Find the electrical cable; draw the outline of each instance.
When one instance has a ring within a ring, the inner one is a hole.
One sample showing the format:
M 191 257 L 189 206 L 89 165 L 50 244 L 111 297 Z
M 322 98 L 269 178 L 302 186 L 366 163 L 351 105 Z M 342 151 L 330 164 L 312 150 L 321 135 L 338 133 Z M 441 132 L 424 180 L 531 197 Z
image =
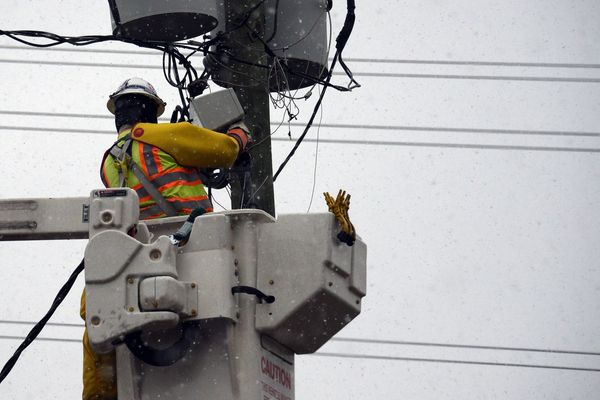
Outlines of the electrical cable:
M 415 59 L 387 59 L 359 58 L 347 58 L 348 62 L 378 64 L 409 64 L 432 65 L 474 66 L 509 67 L 551 68 L 580 69 L 596 69 L 600 68 L 600 64 L 594 63 L 568 63 L 536 62 L 520 62 L 498 61 L 453 60 L 437 60 Z
M 459 143 L 414 142 L 388 141 L 346 140 L 328 139 L 320 139 L 320 144 L 327 143 L 336 144 L 359 145 L 388 146 L 424 147 L 443 148 L 468 149 L 496 150 L 519 151 L 540 151 L 561 152 L 594 153 L 600 153 L 600 148 L 557 147 L 545 146 L 531 146 L 509 145 L 491 145 L 481 144 Z M 289 139 L 277 138 L 273 138 L 272 141 L 282 141 L 289 142 Z M 306 142 L 314 142 L 315 140 L 307 138 Z
M 285 108 L 288 118 L 288 135 L 291 139 L 291 131 L 289 123 L 299 115 L 300 110 L 295 101 L 301 99 L 307 100 L 318 83 L 314 82 L 312 86 L 308 89 L 304 95 L 300 97 L 297 96 L 299 89 L 297 89 L 292 96 L 285 72 L 278 57 L 273 57 L 273 67 L 269 72 L 269 81 L 275 80 L 278 96 L 276 97 L 270 93 L 270 98 L 272 103 L 275 108 Z M 327 60 L 330 54 L 332 39 L 332 32 L 333 32 L 331 16 L 329 10 L 327 11 L 328 29 L 328 44 L 323 54 Z M 277 70 L 278 66 L 281 71 L 281 77 L 285 82 L 284 88 L 289 94 L 287 96 L 282 90 L 279 81 L 280 75 Z M 322 76 L 327 70 L 326 64 L 323 64 L 317 76 Z M 307 64 L 304 74 L 308 73 L 309 64 Z M 292 104 L 295 108 L 295 112 L 290 111 Z M 298 86 L 304 86 L 303 79 Z M 269 138 L 265 137 L 261 142 Z M 275 131 L 281 126 L 280 124 Z
M 0 35 L 4 35 L 21 43 L 38 48 L 45 48 L 55 46 L 64 43 L 68 43 L 77 46 L 81 46 L 108 41 L 118 41 L 156 50 L 163 51 L 163 73 L 168 83 L 178 89 L 182 102 L 181 106 L 183 110 L 182 117 L 186 115 L 189 106 L 186 102 L 183 90 L 186 89 L 186 80 L 197 79 L 198 75 L 196 71 L 187 58 L 209 44 L 213 42 L 201 43 L 196 42 L 196 47 L 191 47 L 184 44 L 152 41 L 143 41 L 127 38 L 120 35 L 120 30 L 118 12 L 115 2 L 111 0 L 111 12 L 115 21 L 117 21 L 117 31 L 116 35 L 71 37 L 62 36 L 47 32 L 39 31 L 6 31 L 0 30 Z M 36 43 L 20 37 L 35 38 L 42 38 L 50 41 L 45 43 Z M 180 79 L 177 64 L 182 64 L 186 72 L 182 79 Z M 190 56 L 186 57 L 179 52 L 178 48 L 192 50 Z M 36 64 L 57 65 L 52 62 L 40 62 Z M 91 66 L 90 63 L 80 63 L 80 66 Z M 74 63 L 62 63 L 62 65 L 77 65 Z M 136 66 L 128 65 L 127 68 L 140 67 Z M 165 66 L 165 58 L 169 60 Z M 4 60 L 0 62 L 10 62 L 10 60 Z M 101 66 L 96 64 L 95 67 Z
M 104 67 L 115 68 L 138 69 L 162 69 L 162 66 L 149 65 L 137 64 L 121 64 L 105 63 L 83 62 L 53 61 L 31 60 L 22 60 L 0 59 L 0 63 L 28 64 L 39 65 L 69 66 L 80 67 Z
M 600 132 L 568 131 L 537 130 L 515 129 L 497 129 L 483 128 L 449 127 L 417 126 L 389 125 L 357 124 L 327 123 L 321 123 L 320 126 L 324 128 L 336 128 L 349 130 L 358 129 L 405 131 L 442 132 L 465 133 L 499 134 L 516 135 L 553 136 L 594 137 L 600 137 Z M 99 114 L 67 113 L 51 112 L 41 112 L 13 110 L 0 110 L 0 115 L 12 115 L 33 116 L 56 117 L 91 119 L 114 119 L 113 115 Z M 288 121 L 287 124 L 291 126 L 300 126 L 304 127 L 305 123 Z M 283 126 L 283 120 L 281 121 L 271 121 L 270 124 L 277 127 Z M 95 133 L 115 133 L 112 131 L 99 131 Z
M 494 145 L 463 143 L 416 142 L 370 140 L 358 140 L 320 139 L 320 143 L 355 145 L 388 146 L 424 147 L 443 148 L 468 149 L 496 150 L 519 151 L 537 151 L 560 152 L 591 153 L 600 153 L 600 148 L 558 147 L 560 146 L 531 146 L 509 145 Z M 20 127 L 14 126 L 0 126 L 0 130 L 12 130 L 38 132 L 77 133 L 106 134 L 114 134 L 114 131 L 104 130 L 95 130 L 64 128 Z M 272 141 L 289 142 L 289 139 L 283 138 L 272 138 Z M 306 139 L 307 142 L 314 142 L 314 139 Z
M 6 378 L 18 360 L 21 354 L 37 337 L 69 292 L 78 276 L 84 268 L 84 260 L 82 260 L 65 283 L 60 289 L 57 294 L 47 313 L 43 317 L 30 331 L 13 355 L 4 365 L 0 374 L 0 383 Z
M 269 38 L 267 39 L 266 40 L 267 44 L 269 42 L 276 36 L 278 25 L 279 6 L 280 0 L 276 0 L 276 1 L 273 13 L 273 31 Z
M 45 324 L 47 325 L 46 326 L 69 327 L 78 328 L 82 328 L 86 326 L 82 323 L 55 323 L 49 322 Z M 0 320 L 0 324 L 23 325 L 34 325 L 37 323 L 32 321 L 12 320 Z
M 507 346 L 475 345 L 451 343 L 410 341 L 364 338 L 340 337 L 334 337 L 329 340 L 332 342 L 350 342 L 372 344 L 397 345 L 408 346 L 417 346 L 464 349 L 487 350 L 517 352 L 530 352 L 556 354 L 595 356 L 600 356 L 600 351 L 566 350 L 568 349 L 536 348 Z M 48 322 L 46 326 L 81 328 L 86 326 L 82 323 L 56 323 Z M 33 325 L 37 323 L 33 321 L 11 320 L 0 320 L 0 324 L 23 325 Z M 0 338 L 11 339 L 24 339 L 24 337 L 16 336 L 0 336 Z M 36 339 L 41 341 L 41 338 Z M 57 340 L 63 340 L 59 338 Z
M 403 345 L 412 346 L 438 347 L 445 348 L 455 348 L 466 349 L 487 350 L 521 352 L 551 353 L 556 354 L 582 355 L 591 356 L 600 356 L 600 352 L 596 351 L 584 351 L 557 349 L 539 348 L 512 347 L 502 346 L 478 345 L 472 345 L 445 343 L 433 342 L 400 341 L 396 340 L 367 339 L 359 338 L 347 338 L 343 337 L 339 338 L 333 337 L 331 341 L 377 344 Z
M 457 60 L 438 60 L 416 59 L 396 59 L 374 58 L 349 57 L 344 59 L 348 62 L 376 64 L 413 64 L 436 65 L 476 66 L 515 67 L 548 68 L 581 69 L 600 69 L 600 64 L 594 63 L 579 63 L 527 62 L 493 61 Z M 0 45 L 0 49 L 15 50 L 29 50 L 50 51 L 71 52 L 94 53 L 117 54 L 144 55 L 158 55 L 154 52 L 146 51 L 107 49 L 62 48 L 34 48 L 32 49 L 28 46 L 22 46 Z
M 352 76 L 361 77 L 394 78 L 402 78 L 460 80 L 480 80 L 503 81 L 540 82 L 579 83 L 600 83 L 600 78 L 572 78 L 568 77 L 510 76 L 477 75 L 439 74 L 414 74 L 392 73 L 358 72 Z M 163 67 L 158 66 L 135 64 L 90 63 L 84 62 L 77 62 L 33 60 L 24 60 L 0 59 L 0 63 L 67 66 L 88 67 L 102 67 L 136 69 L 160 69 Z M 292 70 L 291 73 L 305 78 L 322 85 L 328 85 L 329 83 L 307 75 Z M 337 76 L 346 76 L 346 73 L 333 72 L 332 75 Z M 339 90 L 342 88 L 337 85 L 330 85 Z M 244 63 L 244 62 L 238 59 L 233 60 Z M 246 63 L 255 66 L 259 66 L 251 63 Z
M 76 343 L 81 344 L 83 340 L 79 339 L 57 338 L 37 337 L 36 340 L 39 341 L 61 342 Z M 11 340 L 22 340 L 27 338 L 23 336 L 22 336 L 0 335 L 0 339 Z
M 273 177 L 274 183 L 279 175 L 293 156 L 305 137 L 313 122 L 331 80 L 336 63 L 339 60 L 347 75 L 350 79 L 347 90 L 361 86 L 354 79 L 349 69 L 342 60 L 342 54 L 353 29 L 355 18 L 355 4 L 354 0 L 347 0 L 347 10 L 345 20 L 342 28 L 336 39 L 336 52 L 333 58 L 329 72 L 325 80 L 325 84 L 313 110 L 312 114 L 303 132 L 297 140 L 294 146 L 288 155 L 280 165 Z
M 513 76 L 470 75 L 444 74 L 416 74 L 394 73 L 378 73 L 364 72 L 362 73 L 356 73 L 355 76 L 366 77 L 397 78 L 437 79 L 454 80 L 481 80 L 504 81 L 542 82 L 582 83 L 600 83 L 600 78 L 569 78 L 557 77 Z
M 529 368 L 574 371 L 589 372 L 600 372 L 600 369 L 592 368 L 576 367 L 560 366 L 537 364 L 505 363 L 496 362 L 476 361 L 461 360 L 406 357 L 383 356 L 360 354 L 336 353 L 319 352 L 311 354 L 307 356 L 318 357 L 348 358 L 374 360 L 393 361 L 424 362 L 450 364 L 474 365 Z M 56 342 L 75 343 L 80 344 L 82 340 L 78 339 L 56 338 L 37 338 L 37 340 L 42 341 Z M 25 339 L 21 336 L 16 336 L 0 335 L 0 339 L 17 340 Z
M 228 209 L 221 205 L 216 199 L 216 198 L 213 197 L 211 201 L 212 201 L 222 208 L 224 211 L 228 211 Z
M 315 158 L 313 174 L 313 181 L 310 199 L 310 201 L 306 212 L 309 213 L 313 202 L 316 185 L 317 175 L 318 156 L 319 146 L 320 131 L 322 118 L 323 114 L 323 109 L 321 106 L 320 113 L 320 118 L 319 123 L 317 127 L 316 139 L 315 154 Z
M 407 357 L 382 356 L 361 354 L 331 353 L 324 352 L 320 353 L 308 354 L 312 356 L 363 359 L 393 361 L 406 361 L 423 362 L 440 363 L 489 366 L 513 367 L 542 369 L 563 370 L 589 372 L 600 372 L 599 368 L 570 367 L 566 366 L 560 366 L 533 364 L 509 363 L 477 361 L 446 359 Z
M 277 178 L 283 169 L 295 153 L 297 149 L 302 142 L 311 127 L 318 110 L 322 102 L 324 96 L 326 92 L 327 86 L 324 86 L 323 89 L 313 110 L 313 112 L 303 132 L 297 140 L 294 146 L 286 158 L 281 164 L 273 176 L 273 182 L 275 182 Z M 332 63 L 331 70 L 333 69 L 337 60 L 338 52 L 337 52 Z M 331 71 L 326 78 L 326 81 L 328 84 L 332 76 Z
M 247 201 L 244 203 L 247 205 L 252 204 L 250 203 L 254 198 L 255 196 L 268 180 L 269 178 L 268 174 L 263 181 L 255 190 L 249 197 Z

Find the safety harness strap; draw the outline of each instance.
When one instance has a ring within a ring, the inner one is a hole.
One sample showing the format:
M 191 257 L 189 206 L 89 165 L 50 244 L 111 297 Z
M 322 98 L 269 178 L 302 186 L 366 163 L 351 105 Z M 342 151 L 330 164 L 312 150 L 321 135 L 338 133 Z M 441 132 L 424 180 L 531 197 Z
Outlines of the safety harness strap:
M 127 139 L 123 147 L 118 147 L 116 143 L 111 149 L 110 153 L 118 163 L 122 164 L 124 163 L 134 174 L 140 183 L 164 213 L 169 217 L 178 215 L 175 208 L 170 204 L 140 169 L 127 153 L 127 149 L 131 143 L 131 139 Z M 124 185 L 124 175 L 120 168 L 119 173 L 121 185 Z

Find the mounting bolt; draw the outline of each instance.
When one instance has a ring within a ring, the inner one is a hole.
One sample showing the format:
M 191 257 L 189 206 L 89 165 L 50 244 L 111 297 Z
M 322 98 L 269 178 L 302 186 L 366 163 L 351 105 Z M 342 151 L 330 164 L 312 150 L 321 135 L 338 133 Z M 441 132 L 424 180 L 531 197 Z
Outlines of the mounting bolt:
M 127 283 L 129 284 L 133 284 L 134 283 L 134 279 L 130 277 L 127 279 Z
M 97 326 L 100 324 L 101 320 L 98 316 L 93 316 L 91 319 L 91 321 L 92 325 Z
M 100 217 L 102 221 L 103 222 L 107 224 L 112 222 L 113 218 L 112 213 L 109 211 L 105 211 L 101 213 Z
M 150 258 L 153 260 L 158 260 L 160 259 L 162 255 L 161 251 L 157 249 L 153 249 L 150 253 Z
M 196 283 L 192 282 L 191 284 L 191 288 L 196 288 Z
M 192 317 L 196 317 L 197 315 L 197 311 L 196 309 L 192 309 L 191 311 L 191 315 Z
M 271 278 L 271 280 L 269 280 L 269 284 L 272 285 L 274 284 L 274 282 Z
M 128 311 L 131 312 L 135 311 L 134 310 L 134 307 L 130 307 L 132 306 L 128 307 Z

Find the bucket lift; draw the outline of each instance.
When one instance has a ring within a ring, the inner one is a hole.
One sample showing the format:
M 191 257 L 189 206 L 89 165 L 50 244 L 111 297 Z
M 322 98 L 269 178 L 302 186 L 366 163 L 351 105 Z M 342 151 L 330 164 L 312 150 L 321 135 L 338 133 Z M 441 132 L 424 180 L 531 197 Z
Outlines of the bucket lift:
M 336 239 L 337 224 L 332 214 L 294 214 L 281 216 L 276 220 L 261 210 L 239 210 L 206 214 L 195 219 L 191 235 L 184 246 L 176 246 L 169 237 L 185 220 L 185 216 L 139 222 L 138 197 L 130 188 L 93 190 L 89 198 L 1 200 L 0 205 L 0 240 L 19 240 L 89 238 L 85 253 L 85 271 L 88 331 L 91 345 L 100 353 L 117 349 L 118 398 L 137 400 L 173 398 L 184 399 L 261 400 L 294 398 L 294 355 L 313 353 L 360 313 L 361 299 L 366 293 L 366 245 L 358 238 L 352 248 Z

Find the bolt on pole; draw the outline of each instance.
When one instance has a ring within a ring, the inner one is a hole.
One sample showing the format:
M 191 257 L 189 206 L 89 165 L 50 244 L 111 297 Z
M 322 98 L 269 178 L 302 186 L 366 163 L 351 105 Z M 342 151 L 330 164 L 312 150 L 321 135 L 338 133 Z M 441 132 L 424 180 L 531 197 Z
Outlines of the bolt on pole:
M 261 209 L 275 217 L 270 128 L 269 105 L 269 79 L 268 58 L 261 38 L 264 37 L 265 23 L 264 0 L 227 0 L 225 4 L 226 29 L 227 33 L 225 46 L 232 57 L 219 58 L 225 65 L 231 86 L 235 91 L 246 114 L 245 122 L 250 129 L 253 142 L 250 148 L 251 164 L 251 183 L 237 177 L 232 180 L 232 208 L 240 208 L 243 203 L 249 208 Z

